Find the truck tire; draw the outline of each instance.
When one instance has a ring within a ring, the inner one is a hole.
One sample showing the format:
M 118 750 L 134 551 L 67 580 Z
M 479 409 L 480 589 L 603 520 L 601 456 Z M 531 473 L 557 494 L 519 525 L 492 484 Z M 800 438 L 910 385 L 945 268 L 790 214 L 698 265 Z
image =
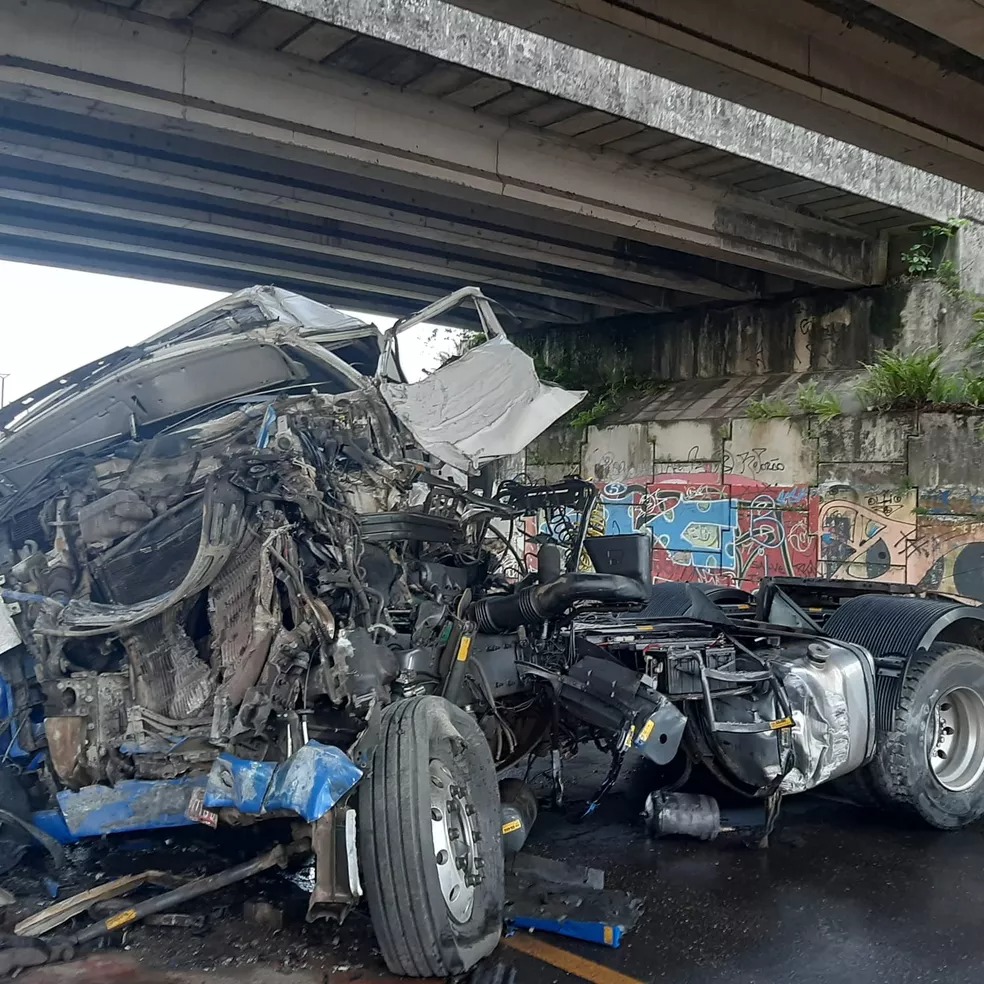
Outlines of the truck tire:
M 883 802 L 938 829 L 957 829 L 984 817 L 984 652 L 964 645 L 939 643 L 913 656 L 906 671 L 889 727 L 879 733 L 876 755 L 868 767 L 871 784 Z
M 359 787 L 358 814 L 359 855 L 371 919 L 386 966 L 396 975 L 441 978 L 463 973 L 496 948 L 501 935 L 504 900 L 504 880 L 499 793 L 491 751 L 472 716 L 440 697 L 425 696 L 399 701 L 383 710 L 380 735 L 366 776 Z

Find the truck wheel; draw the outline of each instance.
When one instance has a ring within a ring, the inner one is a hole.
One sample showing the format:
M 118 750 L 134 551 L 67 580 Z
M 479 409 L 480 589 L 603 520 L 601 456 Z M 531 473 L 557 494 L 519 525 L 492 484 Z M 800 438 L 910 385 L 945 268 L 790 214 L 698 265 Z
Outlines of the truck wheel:
M 958 829 L 984 816 L 984 652 L 962 645 L 940 643 L 913 657 L 906 672 L 891 726 L 879 734 L 877 754 L 869 767 L 872 783 L 883 799 L 939 829 Z
M 359 850 L 363 879 L 372 922 L 382 954 L 390 971 L 397 975 L 441 978 L 465 972 L 495 949 L 501 936 L 504 901 L 504 878 L 498 786 L 491 752 L 476 722 L 464 711 L 440 697 L 424 696 L 393 703 L 383 711 L 380 736 L 367 775 L 359 787 Z

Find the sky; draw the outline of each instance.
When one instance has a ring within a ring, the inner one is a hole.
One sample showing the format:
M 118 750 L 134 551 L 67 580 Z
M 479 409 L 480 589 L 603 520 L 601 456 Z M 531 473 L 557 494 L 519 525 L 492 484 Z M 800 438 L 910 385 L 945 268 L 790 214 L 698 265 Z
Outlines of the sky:
M 219 292 L 0 260 L 0 290 L 4 299 L 0 338 L 0 375 L 6 374 L 4 393 L 6 402 L 19 397 L 62 374 L 158 332 L 224 296 Z M 408 344 L 423 365 L 429 361 L 427 352 L 421 351 L 427 331 Z M 392 324 L 393 319 L 364 313 L 360 315 L 383 329 Z

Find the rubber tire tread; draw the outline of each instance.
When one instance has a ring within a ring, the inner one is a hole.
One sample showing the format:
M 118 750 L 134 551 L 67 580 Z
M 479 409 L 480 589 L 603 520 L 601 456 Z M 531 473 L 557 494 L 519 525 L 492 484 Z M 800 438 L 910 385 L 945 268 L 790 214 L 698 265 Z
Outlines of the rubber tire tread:
M 936 642 L 928 651 L 917 652 L 909 662 L 901 688 L 891 730 L 880 734 L 875 759 L 866 767 L 871 786 L 883 803 L 896 811 L 940 829 L 957 829 L 978 818 L 948 822 L 941 817 L 930 816 L 915 801 L 909 775 L 910 750 L 906 742 L 890 740 L 893 735 L 904 734 L 914 711 L 916 694 L 926 674 L 938 661 L 940 657 L 959 651 L 972 652 L 979 656 L 984 667 L 984 653 L 966 645 Z
M 372 919 L 383 954 L 395 953 L 404 970 L 421 977 L 442 977 L 444 972 L 440 955 L 425 945 L 415 915 L 423 914 L 433 940 L 437 932 L 428 909 L 413 900 L 409 879 L 424 881 L 423 858 L 419 848 L 420 823 L 415 815 L 400 824 L 392 824 L 391 809 L 393 802 L 403 802 L 404 790 L 410 790 L 418 776 L 414 763 L 407 761 L 410 743 L 386 740 L 385 731 L 411 726 L 420 697 L 390 705 L 384 710 L 382 724 L 384 735 L 376 752 L 383 755 L 382 773 L 388 781 L 384 795 L 372 795 L 372 830 L 387 831 L 391 836 L 371 837 L 379 879 L 366 879 L 366 890 L 371 912 L 387 912 L 387 919 Z M 417 835 L 416 842 L 407 846 L 407 825 Z M 393 788 L 394 776 L 397 780 L 397 788 Z
M 397 974 L 442 978 L 462 971 L 466 968 L 452 965 L 434 942 L 442 938 L 428 898 L 426 861 L 420 845 L 430 842 L 430 828 L 422 829 L 422 809 L 403 809 L 398 819 L 394 815 L 394 805 L 424 804 L 429 814 L 430 804 L 428 706 L 441 699 L 424 696 L 396 702 L 382 711 L 380 739 L 374 753 L 370 776 L 363 781 L 359 801 L 359 838 L 364 887 L 377 940 L 390 970 Z M 484 744 L 485 740 L 476 724 L 471 739 Z M 488 751 L 492 778 L 495 770 Z M 387 836 L 373 836 L 382 830 Z

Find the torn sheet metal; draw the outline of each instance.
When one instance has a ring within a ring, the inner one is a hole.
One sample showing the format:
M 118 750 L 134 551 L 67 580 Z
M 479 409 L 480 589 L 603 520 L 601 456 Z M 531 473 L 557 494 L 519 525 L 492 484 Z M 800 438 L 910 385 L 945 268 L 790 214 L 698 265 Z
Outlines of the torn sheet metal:
M 204 804 L 209 810 L 232 806 L 247 815 L 289 810 L 309 822 L 315 822 L 325 815 L 362 778 L 362 771 L 339 749 L 311 740 L 281 764 L 247 761 L 224 753 L 217 758 L 208 779 Z
M 147 344 L 171 343 L 189 338 L 202 338 L 263 325 L 275 325 L 280 328 L 299 331 L 302 336 L 317 341 L 329 349 L 357 339 L 368 339 L 376 344 L 377 352 L 381 335 L 376 327 L 356 317 L 292 292 L 270 285 L 257 285 L 233 293 L 148 339 Z
M 205 788 L 205 776 L 167 780 L 125 780 L 113 786 L 89 785 L 76 792 L 64 790 L 57 794 L 57 801 L 68 831 L 75 838 L 144 830 L 187 826 L 195 822 L 186 815 L 193 790 Z
M 493 337 L 416 383 L 400 383 L 382 380 L 379 387 L 389 407 L 425 449 L 450 466 L 474 474 L 483 464 L 519 453 L 549 426 L 583 400 L 585 392 L 571 392 L 538 380 L 532 359 L 502 336 Z
M 189 808 L 196 793 L 204 798 L 204 806 L 210 810 L 232 807 L 249 816 L 278 811 L 291 811 L 311 823 L 321 818 L 362 778 L 362 772 L 341 750 L 311 741 L 278 766 L 221 755 L 209 775 L 166 780 L 125 780 L 113 786 L 90 785 L 76 792 L 64 790 L 56 798 L 65 823 L 62 831 L 55 818 L 44 816 L 41 827 L 62 842 L 91 836 L 193 825 L 196 821 Z

